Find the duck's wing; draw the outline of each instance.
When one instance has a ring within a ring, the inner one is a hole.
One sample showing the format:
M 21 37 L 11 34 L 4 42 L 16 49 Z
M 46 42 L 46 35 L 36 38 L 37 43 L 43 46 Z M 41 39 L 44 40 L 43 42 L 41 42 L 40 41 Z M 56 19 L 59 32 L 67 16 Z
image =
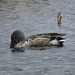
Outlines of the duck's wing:
M 50 37 L 55 36 L 63 36 L 67 34 L 64 33 L 45 33 L 41 34 L 36 34 L 36 36 L 43 36 L 41 37 L 48 36 L 52 36 Z M 33 36 L 35 36 L 34 34 Z
M 56 37 L 60 37 L 66 35 L 65 33 L 45 33 L 41 34 L 38 34 L 32 35 L 26 38 L 26 40 L 30 39 L 34 40 L 32 39 L 39 38 L 45 38 Z

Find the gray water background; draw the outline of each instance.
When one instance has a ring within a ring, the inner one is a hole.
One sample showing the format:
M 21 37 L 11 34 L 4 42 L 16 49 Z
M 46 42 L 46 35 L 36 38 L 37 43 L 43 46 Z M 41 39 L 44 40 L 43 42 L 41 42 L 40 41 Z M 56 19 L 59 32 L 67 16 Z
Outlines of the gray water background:
M 0 75 L 75 75 L 75 0 L 0 0 Z M 64 47 L 59 48 L 53 47 L 50 48 L 45 50 L 27 50 L 26 48 L 25 52 L 21 53 L 16 53 L 18 52 L 12 53 L 10 48 L 9 50 L 10 44 L 10 37 L 13 31 L 17 29 L 23 31 L 26 37 L 30 35 L 41 33 L 57 32 L 58 33 L 66 33 L 66 36 L 64 36 L 68 39 L 65 43 L 64 41 Z M 61 27 L 60 28 L 57 24 L 57 12 L 60 11 L 61 11 L 62 19 Z

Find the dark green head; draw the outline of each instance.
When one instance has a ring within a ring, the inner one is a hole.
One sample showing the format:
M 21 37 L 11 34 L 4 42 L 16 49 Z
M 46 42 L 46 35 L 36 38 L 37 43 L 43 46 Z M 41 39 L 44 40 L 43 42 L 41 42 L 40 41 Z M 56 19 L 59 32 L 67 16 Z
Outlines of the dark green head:
M 15 31 L 11 34 L 11 45 L 10 45 L 10 48 L 15 48 L 17 45 L 19 46 L 20 45 L 21 48 L 21 44 L 24 44 L 25 41 L 25 36 L 24 36 L 24 33 L 21 31 L 20 30 L 17 30 Z M 18 44 L 20 44 L 18 45 Z

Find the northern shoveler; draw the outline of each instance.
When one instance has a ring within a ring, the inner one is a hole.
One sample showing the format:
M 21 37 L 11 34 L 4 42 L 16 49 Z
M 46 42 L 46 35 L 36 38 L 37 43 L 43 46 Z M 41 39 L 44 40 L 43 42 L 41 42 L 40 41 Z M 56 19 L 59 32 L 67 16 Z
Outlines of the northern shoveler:
M 14 49 L 16 49 L 12 51 L 17 51 L 17 49 L 20 50 L 22 50 L 20 49 L 26 47 L 24 46 L 29 47 L 44 47 L 57 46 L 63 46 L 63 42 L 65 41 L 65 38 L 60 37 L 66 35 L 63 33 L 48 33 L 40 34 L 32 35 L 26 38 L 25 37 L 23 32 L 19 30 L 17 30 L 15 31 L 11 34 L 11 43 L 10 48 Z

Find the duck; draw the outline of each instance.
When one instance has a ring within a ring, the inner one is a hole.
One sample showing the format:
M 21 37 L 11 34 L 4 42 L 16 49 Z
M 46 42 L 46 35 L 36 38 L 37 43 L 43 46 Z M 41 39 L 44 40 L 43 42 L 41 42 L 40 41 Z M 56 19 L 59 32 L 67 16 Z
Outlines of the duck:
M 33 47 L 37 48 L 36 47 L 45 47 L 58 46 L 63 46 L 63 42 L 67 40 L 61 36 L 65 36 L 67 34 L 63 33 L 47 33 L 37 34 L 29 36 L 26 38 L 25 37 L 24 33 L 23 32 L 19 30 L 15 30 L 11 35 L 11 41 L 10 48 L 14 50 L 12 50 L 13 52 L 18 51 L 25 51 L 21 49 L 27 47 L 33 48 L 31 47 Z M 44 48 L 40 48 L 42 49 Z

